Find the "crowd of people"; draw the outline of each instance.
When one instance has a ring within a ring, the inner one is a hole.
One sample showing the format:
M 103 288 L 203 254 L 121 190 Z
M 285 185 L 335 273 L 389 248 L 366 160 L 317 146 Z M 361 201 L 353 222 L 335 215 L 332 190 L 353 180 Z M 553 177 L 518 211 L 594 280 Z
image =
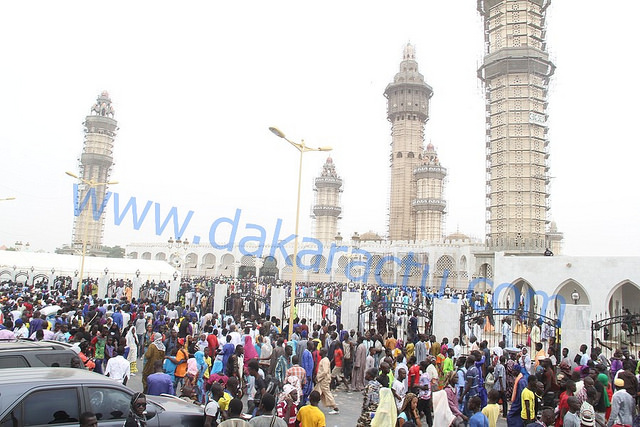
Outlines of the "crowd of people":
M 206 426 L 326 426 L 323 406 L 330 416 L 340 414 L 335 393 L 362 393 L 363 399 L 357 426 L 495 426 L 502 416 L 508 426 L 593 426 L 634 425 L 637 407 L 639 363 L 630 350 L 627 325 L 622 324 L 619 340 L 608 343 L 618 348 L 609 360 L 598 347 L 588 351 L 586 344 L 573 351 L 557 346 L 556 336 L 515 347 L 505 332 L 496 346 L 475 336 L 481 333 L 469 330 L 462 342 L 458 337 L 437 337 L 418 327 L 416 316 L 408 309 L 402 322 L 394 311 L 384 311 L 384 303 L 401 300 L 414 305 L 423 297 L 419 290 L 381 290 L 362 288 L 363 304 L 380 304 L 374 322 L 361 330 L 345 330 L 338 318 L 294 319 L 292 332 L 288 330 L 288 322 L 263 312 L 234 308 L 213 313 L 211 292 L 199 283 L 186 283 L 177 302 L 170 303 L 157 297 L 131 298 L 117 284 L 112 290 L 114 298 L 99 299 L 89 293 L 78 300 L 66 281 L 50 288 L 6 283 L 1 287 L 2 317 L 0 339 L 43 339 L 77 343 L 83 366 L 125 384 L 134 376 L 140 374 L 145 395 L 172 394 L 202 407 Z M 266 296 L 271 287 L 258 283 L 230 281 L 229 293 L 253 292 Z M 305 291 L 334 298 L 346 288 L 327 285 Z M 495 335 L 509 329 L 505 327 L 490 331 Z

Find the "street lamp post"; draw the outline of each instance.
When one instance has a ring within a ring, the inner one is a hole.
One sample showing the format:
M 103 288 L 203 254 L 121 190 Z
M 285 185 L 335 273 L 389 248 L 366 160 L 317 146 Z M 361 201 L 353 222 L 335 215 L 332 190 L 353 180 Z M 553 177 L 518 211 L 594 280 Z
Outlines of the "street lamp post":
M 298 262 L 297 258 L 298 252 L 298 233 L 299 225 L 300 203 L 301 187 L 302 169 L 303 153 L 311 151 L 331 151 L 332 147 L 321 147 L 315 148 L 306 146 L 303 139 L 299 144 L 288 139 L 282 131 L 275 127 L 270 127 L 269 130 L 276 136 L 285 140 L 300 152 L 299 161 L 297 197 L 294 246 L 293 259 L 293 268 L 291 284 L 290 310 L 289 317 L 289 337 L 291 337 L 293 333 L 293 324 L 295 309 L 296 277 Z
M 83 277 L 86 251 L 88 228 L 88 214 L 85 214 L 85 217 L 83 227 L 83 236 L 81 258 L 80 279 L 79 279 L 77 295 L 79 301 L 81 298 Z M 93 179 L 87 180 L 67 171 L 66 174 L 80 181 L 89 187 L 89 189 L 104 185 L 113 185 L 118 183 L 117 181 L 101 182 L 97 182 Z

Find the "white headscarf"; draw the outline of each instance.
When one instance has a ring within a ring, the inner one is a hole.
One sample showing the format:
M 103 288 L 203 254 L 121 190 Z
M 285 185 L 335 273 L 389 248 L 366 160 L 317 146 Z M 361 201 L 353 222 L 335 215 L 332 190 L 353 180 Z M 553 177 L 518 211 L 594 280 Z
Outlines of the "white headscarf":
M 390 388 L 384 387 L 380 389 L 380 400 L 373 419 L 371 421 L 371 427 L 382 427 L 395 426 L 397 418 L 397 409 L 395 399 Z M 433 425 L 439 425 L 438 423 Z

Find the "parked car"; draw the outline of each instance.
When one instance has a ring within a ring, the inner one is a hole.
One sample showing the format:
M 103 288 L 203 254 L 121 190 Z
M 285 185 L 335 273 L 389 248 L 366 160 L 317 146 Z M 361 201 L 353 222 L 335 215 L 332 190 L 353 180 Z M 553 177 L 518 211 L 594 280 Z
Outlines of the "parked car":
M 0 341 L 0 369 L 30 367 L 84 367 L 77 354 L 79 350 L 70 344 L 53 341 L 33 341 L 25 339 L 19 339 L 12 341 Z
M 51 424 L 77 426 L 80 413 L 90 411 L 96 414 L 100 426 L 122 426 L 129 412 L 131 398 L 135 392 L 127 387 L 107 377 L 85 370 L 69 368 L 22 368 L 0 370 L 0 427 L 21 426 L 41 426 Z M 185 426 L 189 427 L 202 426 L 204 422 L 204 412 L 201 407 L 184 401 L 175 397 L 163 396 L 147 396 L 147 408 L 148 426 L 163 427 Z

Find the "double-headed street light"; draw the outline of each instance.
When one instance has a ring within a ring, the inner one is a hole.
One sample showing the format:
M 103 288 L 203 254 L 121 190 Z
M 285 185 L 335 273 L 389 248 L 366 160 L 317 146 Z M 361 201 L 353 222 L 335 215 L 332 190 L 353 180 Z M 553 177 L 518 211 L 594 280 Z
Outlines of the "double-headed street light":
M 297 257 L 298 253 L 298 233 L 299 225 L 300 203 L 301 187 L 302 165 L 303 155 L 305 152 L 316 151 L 331 151 L 332 147 L 321 147 L 315 148 L 306 146 L 303 139 L 298 143 L 289 140 L 282 131 L 275 127 L 269 127 L 269 129 L 272 133 L 286 141 L 298 150 L 300 154 L 299 159 L 299 165 L 296 212 L 295 233 L 293 259 L 293 268 L 291 284 L 290 309 L 289 320 L 289 337 L 291 337 L 293 333 L 293 324 L 295 309 L 296 277 L 296 274 L 298 266 L 298 261 Z
M 85 260 L 87 239 L 88 227 L 88 214 L 86 212 L 83 226 L 84 226 L 82 246 L 81 261 L 80 277 L 78 285 L 78 300 L 82 299 L 81 298 L 83 277 Z M 98 182 L 92 179 L 88 180 L 82 178 L 71 172 L 64 172 L 69 176 L 79 180 L 90 189 L 93 188 L 105 185 L 114 185 L 119 183 L 116 181 L 102 182 Z

